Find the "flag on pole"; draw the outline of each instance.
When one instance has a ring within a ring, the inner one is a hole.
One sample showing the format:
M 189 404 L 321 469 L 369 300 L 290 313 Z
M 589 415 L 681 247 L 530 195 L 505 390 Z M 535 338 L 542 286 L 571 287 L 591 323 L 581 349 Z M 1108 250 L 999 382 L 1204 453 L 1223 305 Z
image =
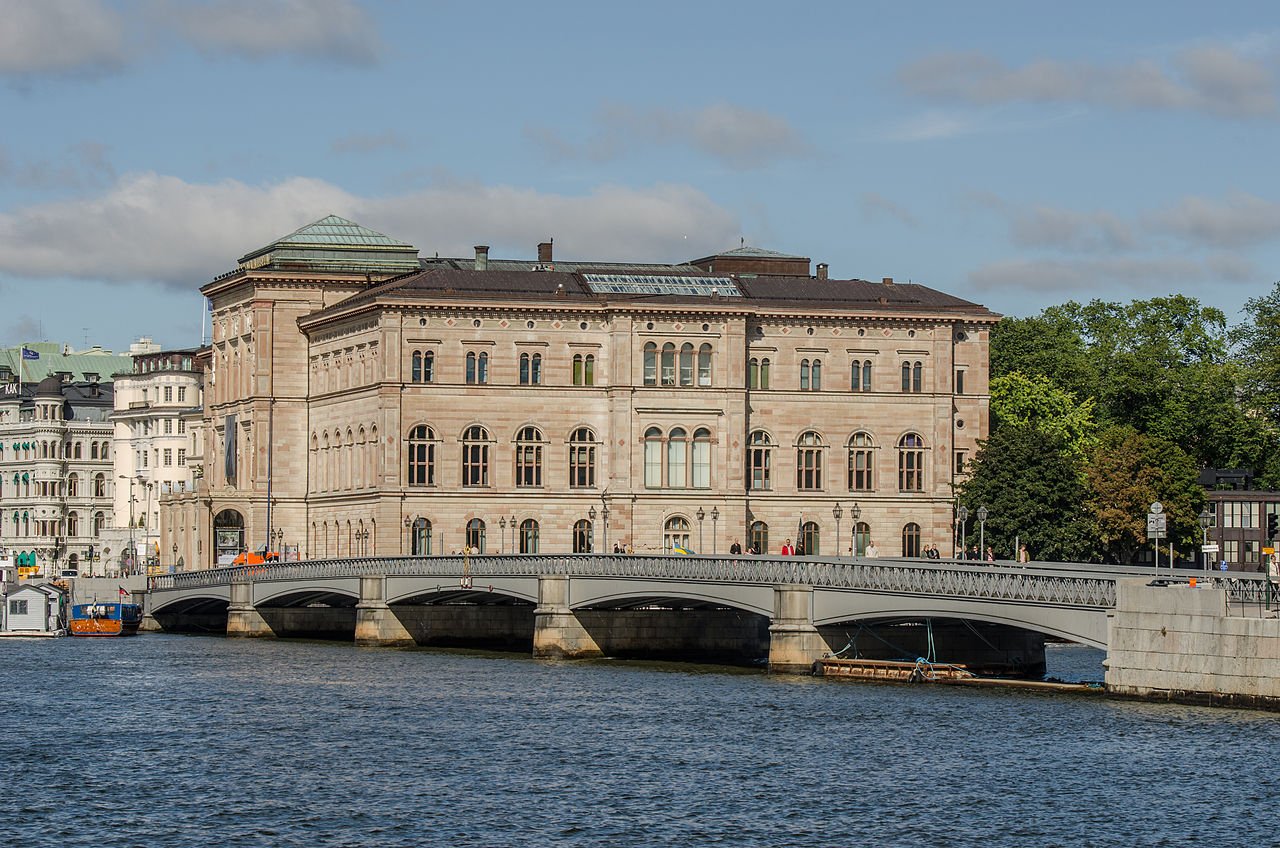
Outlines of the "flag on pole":
M 120 597 L 129 597 L 130 593 L 122 587 L 118 587 Z
M 23 346 L 21 349 L 21 358 L 24 360 L 39 360 L 40 358 L 38 351 Z

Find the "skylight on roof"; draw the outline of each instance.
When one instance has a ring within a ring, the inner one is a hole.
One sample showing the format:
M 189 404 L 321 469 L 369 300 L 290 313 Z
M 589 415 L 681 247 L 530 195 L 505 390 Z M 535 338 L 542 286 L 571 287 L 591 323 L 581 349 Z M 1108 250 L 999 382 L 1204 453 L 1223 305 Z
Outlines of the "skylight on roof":
M 728 277 L 702 277 L 665 275 L 597 274 L 582 274 L 583 278 L 592 292 L 598 294 L 630 294 L 702 296 L 741 297 L 742 293 L 733 279 Z

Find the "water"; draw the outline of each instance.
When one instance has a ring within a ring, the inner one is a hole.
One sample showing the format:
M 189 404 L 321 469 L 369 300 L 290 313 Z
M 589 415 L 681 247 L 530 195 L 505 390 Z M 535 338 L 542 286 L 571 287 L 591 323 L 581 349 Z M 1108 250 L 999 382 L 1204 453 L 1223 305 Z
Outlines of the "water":
M 743 670 L 642 663 L 547 663 L 510 655 L 355 648 L 342 644 L 149 635 L 127 640 L 0 641 L 0 785 L 4 785 L 0 846 L 424 846 L 1074 846 L 1277 845 L 1275 757 L 1280 751 L 1280 717 L 1268 713 L 1149 704 L 1018 691 L 868 684 L 768 676 Z M 1098 678 L 1098 651 L 1050 645 L 1051 675 Z

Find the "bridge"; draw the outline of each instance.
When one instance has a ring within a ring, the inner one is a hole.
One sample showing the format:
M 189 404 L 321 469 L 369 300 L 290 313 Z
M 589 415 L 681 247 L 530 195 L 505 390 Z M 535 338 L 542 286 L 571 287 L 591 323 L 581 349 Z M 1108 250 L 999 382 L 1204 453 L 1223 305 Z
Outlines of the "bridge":
M 236 636 L 294 635 L 352 639 L 360 645 L 470 645 L 532 648 L 534 656 L 573 657 L 616 655 L 743 657 L 766 655 L 773 671 L 806 671 L 823 654 L 852 648 L 864 656 L 898 642 L 895 650 L 925 655 L 922 639 L 934 645 L 933 621 L 950 634 L 943 639 L 957 655 L 947 661 L 1035 667 L 1036 643 L 1042 667 L 1044 635 L 1107 649 L 1109 612 L 1115 608 L 1117 580 L 1169 576 L 1149 568 L 1053 563 L 983 563 L 952 560 L 595 555 L 531 556 L 527 555 L 362 558 L 246 566 L 162 575 L 151 579 L 146 610 L 150 626 L 168 630 L 204 630 Z M 1262 578 L 1235 574 L 1217 578 L 1231 596 L 1244 600 L 1262 598 Z

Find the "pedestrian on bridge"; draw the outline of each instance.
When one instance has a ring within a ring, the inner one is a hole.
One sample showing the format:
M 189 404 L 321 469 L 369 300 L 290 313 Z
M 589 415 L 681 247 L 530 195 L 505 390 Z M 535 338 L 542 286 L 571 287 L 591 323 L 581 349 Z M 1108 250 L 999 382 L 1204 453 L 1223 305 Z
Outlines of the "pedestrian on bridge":
M 781 547 L 780 554 L 783 556 L 795 556 L 795 549 L 790 538 L 788 538 Z
M 742 549 L 741 545 L 737 539 L 735 539 L 730 547 L 729 553 L 732 555 L 742 555 Z

